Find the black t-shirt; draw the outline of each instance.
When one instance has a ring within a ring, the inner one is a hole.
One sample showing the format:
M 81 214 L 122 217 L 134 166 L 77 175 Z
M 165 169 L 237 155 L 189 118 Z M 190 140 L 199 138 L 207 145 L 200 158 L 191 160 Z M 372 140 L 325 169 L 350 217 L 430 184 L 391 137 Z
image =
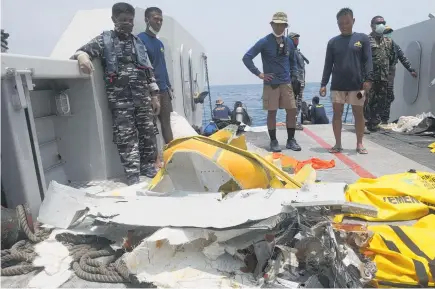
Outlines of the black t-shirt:
M 353 33 L 352 35 L 346 36 L 340 35 L 333 38 L 328 42 L 321 86 L 326 86 L 328 83 L 332 72 L 331 90 L 342 91 L 356 91 L 362 89 L 362 83 L 366 80 L 372 78 L 373 69 L 372 58 L 372 54 L 369 37 L 365 34 L 361 33 Z

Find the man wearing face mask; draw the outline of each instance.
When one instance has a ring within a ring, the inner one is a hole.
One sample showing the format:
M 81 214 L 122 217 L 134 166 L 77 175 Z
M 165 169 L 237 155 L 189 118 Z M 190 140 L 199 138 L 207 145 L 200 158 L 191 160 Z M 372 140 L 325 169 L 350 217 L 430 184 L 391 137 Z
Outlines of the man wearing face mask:
M 253 74 L 262 79 L 264 83 L 263 92 L 263 109 L 268 111 L 267 116 L 267 125 L 271 141 L 270 144 L 270 150 L 274 152 L 282 151 L 276 138 L 276 115 L 279 108 L 286 110 L 286 124 L 288 137 L 286 147 L 285 148 L 300 152 L 301 148 L 295 139 L 296 115 L 296 103 L 291 83 L 297 76 L 297 67 L 296 62 L 295 47 L 293 43 L 289 38 L 284 36 L 285 30 L 288 26 L 286 13 L 278 12 L 273 15 L 272 21 L 270 22 L 273 32 L 260 40 L 244 55 L 243 60 L 244 64 Z M 263 67 L 263 73 L 254 65 L 253 60 L 260 52 L 262 57 Z
M 160 106 L 157 98 L 158 88 L 154 76 L 152 66 L 147 56 L 146 48 L 140 40 L 132 34 L 135 11 L 131 4 L 121 2 L 113 5 L 112 10 L 112 20 L 115 26 L 114 30 L 105 31 L 83 46 L 74 54 L 73 58 L 78 60 L 81 71 L 88 74 L 92 73 L 93 67 L 91 60 L 99 58 L 105 71 L 104 77 L 109 104 L 113 119 L 114 141 L 117 146 L 129 185 L 138 183 L 141 174 L 151 178 L 156 175 L 156 169 L 154 165 L 156 158 L 156 143 L 151 139 L 155 136 L 153 120 L 154 115 L 159 113 Z
M 296 33 L 292 32 L 288 35 L 297 49 L 295 52 L 296 56 L 298 73 L 296 79 L 292 80 L 292 85 L 295 97 L 296 97 L 297 113 L 297 119 L 301 110 L 303 97 L 303 93 L 305 85 L 305 63 L 309 64 L 308 59 L 303 55 L 298 47 L 300 35 Z M 297 123 L 296 128 L 302 130 L 303 128 L 301 123 Z
M 402 50 L 399 45 L 392 40 L 394 51 L 394 60 L 390 66 L 389 71 L 388 83 L 387 94 L 387 101 L 382 109 L 381 116 L 381 124 L 388 124 L 390 113 L 390 109 L 391 105 L 394 100 L 394 81 L 396 69 L 396 66 L 399 60 L 402 64 L 410 73 L 415 79 L 418 75 L 412 67 L 410 62 L 405 56 Z M 393 29 L 387 25 L 384 32 L 384 36 L 391 39 L 392 37 Z
M 161 40 L 156 37 L 162 26 L 163 21 L 162 10 L 157 7 L 148 7 L 145 12 L 146 31 L 138 34 L 138 38 L 144 43 L 147 49 L 148 55 L 152 64 L 159 89 L 159 98 L 161 106 L 159 117 L 161 123 L 162 133 L 165 143 L 169 143 L 173 138 L 173 136 L 170 124 L 170 114 L 173 110 L 171 100 L 171 94 L 172 90 L 166 65 L 164 52 L 165 52 L 164 46 Z
M 387 104 L 387 96 L 389 72 L 390 66 L 394 60 L 394 50 L 392 40 L 384 36 L 386 22 L 382 16 L 374 16 L 371 21 L 371 25 L 372 31 L 369 36 L 372 53 L 373 73 L 373 84 L 370 90 L 366 108 L 365 109 L 366 126 L 369 131 L 377 131 L 381 121 L 380 117 L 383 109 Z

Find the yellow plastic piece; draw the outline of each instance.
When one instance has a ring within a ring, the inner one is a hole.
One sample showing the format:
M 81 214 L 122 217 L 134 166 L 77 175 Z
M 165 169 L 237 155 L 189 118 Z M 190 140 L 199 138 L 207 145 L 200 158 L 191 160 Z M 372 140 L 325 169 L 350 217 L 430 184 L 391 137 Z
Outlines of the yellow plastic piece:
M 416 287 L 424 286 L 422 287 L 434 286 L 434 280 L 433 271 L 428 263 L 435 259 L 435 215 L 431 214 L 423 218 L 412 226 L 402 226 L 396 227 L 387 225 L 373 226 L 367 228 L 374 233 L 373 237 L 368 246 L 367 251 L 374 254 L 373 258 L 377 267 L 377 271 L 375 281 L 377 286 L 382 287 L 405 287 L 409 286 Z
M 298 173 L 295 174 L 294 179 L 299 182 L 302 183 L 313 183 L 316 181 L 317 173 L 316 175 L 316 171 L 310 164 L 306 164 Z
M 240 183 L 243 189 L 262 188 L 299 188 L 303 185 L 292 178 L 288 174 L 277 168 L 272 164 L 256 154 L 248 152 L 245 148 L 246 144 L 244 136 L 238 138 L 231 139 L 230 132 L 224 132 L 214 137 L 224 141 L 230 141 L 230 145 L 214 139 L 202 136 L 197 136 L 175 139 L 166 148 L 163 155 L 165 166 L 176 151 L 194 151 L 215 162 L 224 169 Z M 152 189 L 162 178 L 165 171 L 161 170 L 151 183 L 149 189 Z
M 361 179 L 355 183 L 348 186 L 346 193 L 346 200 L 363 204 L 372 205 L 378 209 L 378 216 L 375 218 L 366 216 L 354 215 L 349 215 L 371 221 L 401 221 L 418 219 L 428 214 L 431 209 L 435 209 L 435 173 L 420 172 L 412 173 L 405 173 L 390 175 L 386 175 L 376 179 Z M 339 222 L 343 219 L 340 214 L 334 221 Z

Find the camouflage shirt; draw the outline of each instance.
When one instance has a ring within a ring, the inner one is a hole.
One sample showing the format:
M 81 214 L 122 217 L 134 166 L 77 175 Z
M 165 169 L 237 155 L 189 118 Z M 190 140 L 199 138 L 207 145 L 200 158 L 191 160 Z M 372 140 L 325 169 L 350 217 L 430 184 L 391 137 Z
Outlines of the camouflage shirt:
M 304 57 L 300 50 L 300 49 L 296 48 L 295 51 L 296 61 L 298 70 L 297 71 L 297 79 L 299 82 L 304 84 L 305 82 L 305 64 Z
M 136 59 L 133 39 L 133 35 L 127 38 L 119 38 L 119 42 L 121 55 L 117 54 L 118 62 L 118 73 L 115 77 L 105 74 L 106 91 L 112 107 L 120 108 L 136 106 L 136 107 L 149 105 L 150 101 L 150 90 L 154 90 L 158 89 L 152 68 L 139 68 L 135 60 Z M 96 58 L 100 58 L 102 66 L 106 71 L 106 60 L 104 54 L 104 47 L 103 34 L 100 34 L 89 42 L 77 50 L 85 52 L 89 55 L 91 60 Z
M 399 59 L 402 64 L 409 72 L 413 72 L 414 70 L 411 65 L 410 61 L 408 59 L 404 54 L 402 50 L 398 44 L 393 41 L 394 53 L 394 59 L 391 65 L 394 66 L 398 63 Z
M 370 33 L 369 38 L 372 52 L 373 74 L 373 81 L 388 81 L 388 78 L 390 66 L 394 61 L 394 49 L 392 40 L 386 37 L 377 37 L 374 33 Z

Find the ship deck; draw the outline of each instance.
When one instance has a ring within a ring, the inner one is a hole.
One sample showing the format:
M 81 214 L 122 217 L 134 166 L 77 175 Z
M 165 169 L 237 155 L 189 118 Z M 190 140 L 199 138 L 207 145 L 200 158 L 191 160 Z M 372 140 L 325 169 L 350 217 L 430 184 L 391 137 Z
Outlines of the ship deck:
M 277 129 L 277 138 L 284 153 L 300 161 L 315 158 L 326 160 L 335 159 L 335 168 L 317 171 L 317 180 L 329 182 L 341 182 L 352 183 L 361 178 L 374 178 L 389 174 L 402 173 L 412 169 L 419 171 L 435 172 L 435 154 L 431 153 L 428 145 L 435 141 L 435 137 L 413 136 L 386 131 L 381 131 L 364 136 L 364 144 L 368 152 L 365 156 L 356 153 L 356 139 L 353 125 L 343 124 L 342 137 L 343 152 L 332 154 L 328 151 L 335 143 L 332 126 L 328 125 L 305 125 L 303 131 L 296 131 L 296 138 L 303 150 L 299 152 L 284 149 L 288 133 L 284 129 Z M 267 150 L 269 146 L 269 139 L 266 128 L 261 132 L 246 132 L 246 140 L 259 147 Z M 261 129 L 257 127 L 257 131 Z
M 286 129 L 278 129 L 277 138 L 283 149 L 283 153 L 299 160 L 304 160 L 315 157 L 326 160 L 335 159 L 335 168 L 317 171 L 317 180 L 329 182 L 341 182 L 352 183 L 361 178 L 374 178 L 388 174 L 401 173 L 412 169 L 430 172 L 435 172 L 435 154 L 431 153 L 427 145 L 435 141 L 434 137 L 426 137 L 410 136 L 388 132 L 381 132 L 365 135 L 364 143 L 369 153 L 365 155 L 358 155 L 355 150 L 355 135 L 353 125 L 343 125 L 342 142 L 344 149 L 342 153 L 332 154 L 327 151 L 335 143 L 331 125 L 309 125 L 304 127 L 304 131 L 297 131 L 296 137 L 303 150 L 299 152 L 285 150 Z M 64 288 L 128 288 L 130 284 L 120 283 L 101 283 L 85 281 L 74 275 L 67 282 L 59 287 Z M 266 129 L 257 127 L 256 130 L 264 130 L 260 132 L 245 132 L 247 141 L 260 148 L 268 150 L 269 140 Z M 1 278 L 1 287 L 27 287 L 29 280 L 38 272 L 33 272 L 25 275 Z M 76 184 L 76 187 L 86 187 L 101 186 L 105 190 L 109 190 L 126 185 L 118 180 L 95 182 L 84 184 Z M 410 222 L 397 222 L 397 224 L 407 224 Z M 354 218 L 351 222 L 359 222 Z M 364 221 L 360 223 L 368 223 Z

